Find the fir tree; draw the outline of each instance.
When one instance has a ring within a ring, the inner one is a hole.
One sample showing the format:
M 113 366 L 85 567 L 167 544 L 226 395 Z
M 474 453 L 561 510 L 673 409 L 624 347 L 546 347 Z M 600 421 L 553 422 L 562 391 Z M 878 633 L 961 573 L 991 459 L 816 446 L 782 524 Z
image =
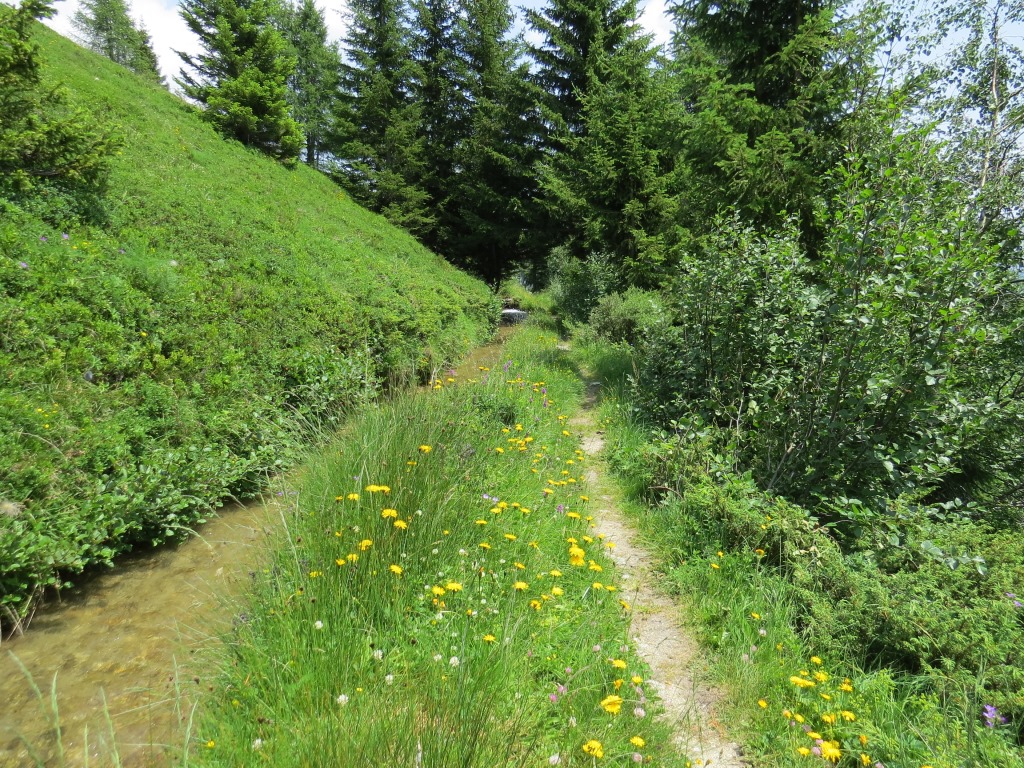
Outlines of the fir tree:
M 72 24 L 82 37 L 88 48 L 137 73 L 163 83 L 149 36 L 141 25 L 136 26 L 130 18 L 128 4 L 123 0 L 83 0 L 72 18 Z
M 66 223 L 69 219 L 94 217 L 100 213 L 98 208 L 108 175 L 108 159 L 119 143 L 108 130 L 98 127 L 95 117 L 70 105 L 65 90 L 43 84 L 38 54 L 39 46 L 34 39 L 35 20 L 51 17 L 54 13 L 50 0 L 23 0 L 18 8 L 0 5 L 0 197 L 17 202 L 32 199 L 43 200 L 42 215 L 56 223 Z
M 519 39 L 509 37 L 514 17 L 506 0 L 465 0 L 466 29 L 463 54 L 468 78 L 469 107 L 467 132 L 456 154 L 459 172 L 453 194 L 457 218 L 446 254 L 455 263 L 477 274 L 495 286 L 519 263 L 531 257 L 529 238 L 524 237 L 535 214 L 536 183 L 533 168 L 538 154 L 534 120 L 530 120 L 538 94 L 530 81 L 528 65 L 523 61 L 523 45 Z
M 655 67 L 655 54 L 646 38 L 633 38 L 612 54 L 602 54 L 596 62 L 591 84 L 582 102 L 582 130 L 569 138 L 565 151 L 554 155 L 541 165 L 541 182 L 552 217 L 578 223 L 569 253 L 578 257 L 603 251 L 621 288 L 631 285 L 654 288 L 666 277 L 669 269 L 666 238 L 674 202 L 669 189 L 675 104 L 674 94 L 665 69 Z
M 458 215 L 453 206 L 453 190 L 456 183 L 456 153 L 468 130 L 468 74 L 464 53 L 466 31 L 454 0 L 413 0 L 415 31 L 412 38 L 413 52 L 419 71 L 416 96 L 420 112 L 419 134 L 423 140 L 425 171 L 421 186 L 428 196 L 430 206 L 434 213 L 434 224 L 423 239 L 427 246 L 442 253 L 448 253 L 453 227 L 458 225 Z
M 420 72 L 412 56 L 406 6 L 401 0 L 353 0 L 350 6 L 351 20 L 344 46 L 346 59 L 341 68 L 341 96 L 336 103 L 336 125 L 331 148 L 337 159 L 336 175 L 358 200 L 419 237 L 428 233 L 433 225 L 428 196 L 421 185 L 425 170 L 423 140 L 420 130 L 420 109 L 413 96 Z
M 550 5 L 542 10 L 530 10 L 527 14 L 527 23 L 544 37 L 539 46 L 532 48 L 531 53 L 537 64 L 536 78 L 544 93 L 543 105 L 550 135 L 555 137 L 554 144 L 558 144 L 558 136 L 564 131 L 573 134 L 583 129 L 582 101 L 593 82 L 594 67 L 600 55 L 612 53 L 636 34 L 636 0 L 550 0 Z
M 302 147 L 303 137 L 299 126 L 290 114 L 287 98 L 286 82 L 295 65 L 280 34 L 269 22 L 267 0 L 183 0 L 180 13 L 189 27 L 200 39 L 205 52 L 197 56 L 178 52 L 193 73 L 183 72 L 178 82 L 187 96 L 204 105 L 203 117 L 225 135 L 287 162 L 293 162 Z
M 314 0 L 300 0 L 299 6 L 284 6 L 282 29 L 296 60 L 295 70 L 288 79 L 288 93 L 293 115 L 301 126 L 306 138 L 305 163 L 319 168 L 324 143 L 331 126 L 333 102 L 337 94 L 340 60 L 337 45 L 327 41 L 328 32 L 322 10 L 316 7 Z

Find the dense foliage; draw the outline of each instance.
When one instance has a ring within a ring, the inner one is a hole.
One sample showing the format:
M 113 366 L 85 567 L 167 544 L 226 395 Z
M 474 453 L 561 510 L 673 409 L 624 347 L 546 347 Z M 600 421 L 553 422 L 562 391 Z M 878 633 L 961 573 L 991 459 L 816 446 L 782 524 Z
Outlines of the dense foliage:
M 109 156 L 117 146 L 115 132 L 108 126 L 98 125 L 94 117 L 71 102 L 66 91 L 43 83 L 38 44 L 33 37 L 36 20 L 54 15 L 52 4 L 46 0 L 26 0 L 18 7 L 0 6 L 0 197 L 32 207 L 46 217 L 94 218 L 100 215 L 99 202 L 107 180 Z
M 252 493 L 271 474 L 295 461 L 301 445 L 337 424 L 343 413 L 387 386 L 425 377 L 487 333 L 497 308 L 485 286 L 451 268 L 380 218 L 344 199 L 329 180 L 304 167 L 290 171 L 220 138 L 169 93 L 39 28 L 50 74 L 57 71 L 71 94 L 128 127 L 122 154 L 111 157 L 106 225 L 48 224 L 37 212 L 41 203 L 22 204 L 16 195 L 0 202 L 0 425 L 0 602 L 18 615 L 30 609 L 29 599 L 41 586 L 58 585 L 89 564 L 107 563 L 126 548 L 178 536 L 226 499 Z

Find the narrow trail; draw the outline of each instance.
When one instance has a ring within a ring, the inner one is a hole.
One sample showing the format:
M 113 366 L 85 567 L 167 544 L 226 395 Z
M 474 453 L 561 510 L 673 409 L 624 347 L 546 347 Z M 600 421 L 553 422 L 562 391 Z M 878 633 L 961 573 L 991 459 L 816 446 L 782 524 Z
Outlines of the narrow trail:
M 636 543 L 639 534 L 618 508 L 613 495 L 609 491 L 606 469 L 600 457 L 605 442 L 593 415 L 598 382 L 590 382 L 583 411 L 569 423 L 583 435 L 582 448 L 588 457 L 587 481 L 592 491 L 593 512 L 599 531 L 616 546 L 608 552 L 623 574 L 622 591 L 632 605 L 632 621 L 631 632 L 640 655 L 650 667 L 653 678 L 649 681 L 664 705 L 664 717 L 673 725 L 679 750 L 693 759 L 695 765 L 711 765 L 717 768 L 743 768 L 748 765 L 742 758 L 740 747 L 728 739 L 723 725 L 715 716 L 716 705 L 722 697 L 720 692 L 701 682 L 696 672 L 699 661 L 699 649 L 696 641 L 681 621 L 681 607 L 657 587 L 656 561 L 651 553 Z

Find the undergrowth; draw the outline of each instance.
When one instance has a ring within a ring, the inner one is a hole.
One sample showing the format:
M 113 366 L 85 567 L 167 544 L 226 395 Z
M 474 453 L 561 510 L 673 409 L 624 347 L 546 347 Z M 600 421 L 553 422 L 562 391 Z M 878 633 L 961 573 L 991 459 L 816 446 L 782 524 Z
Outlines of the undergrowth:
M 608 433 L 609 459 L 629 500 L 627 509 L 660 556 L 670 589 L 684 597 L 712 662 L 713 675 L 731 692 L 729 720 L 757 766 L 857 765 L 896 768 L 1020 765 L 1021 642 L 1024 613 L 1019 600 L 1024 564 L 1009 537 L 962 524 L 921 528 L 903 518 L 904 547 L 876 543 L 847 552 L 804 509 L 759 491 L 749 476 L 736 475 L 733 463 L 711 436 L 681 427 L 675 432 L 654 431 L 629 397 L 630 350 L 598 341 L 590 336 L 576 358 L 605 381 L 600 415 Z M 955 569 L 915 549 L 914 539 L 929 535 L 944 548 L 957 542 L 985 552 L 987 573 L 964 566 Z

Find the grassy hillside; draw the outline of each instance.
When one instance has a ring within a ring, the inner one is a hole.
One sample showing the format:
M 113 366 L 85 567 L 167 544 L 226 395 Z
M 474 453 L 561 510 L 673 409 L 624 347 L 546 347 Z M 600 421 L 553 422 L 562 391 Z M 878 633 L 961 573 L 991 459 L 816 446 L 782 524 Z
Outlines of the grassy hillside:
M 176 535 L 227 496 L 251 493 L 268 473 L 287 465 L 314 428 L 331 427 L 349 407 L 391 384 L 427 375 L 489 333 L 497 313 L 497 302 L 483 284 L 452 268 L 381 218 L 358 207 L 327 179 L 303 167 L 290 170 L 215 134 L 181 100 L 40 27 L 39 34 L 49 78 L 65 83 L 74 100 L 120 128 L 125 145 L 114 161 L 104 227 L 52 228 L 37 213 L 0 202 L 0 551 L 0 603 L 23 615 L 33 594 L 92 563 L 105 562 L 139 542 L 154 543 Z

